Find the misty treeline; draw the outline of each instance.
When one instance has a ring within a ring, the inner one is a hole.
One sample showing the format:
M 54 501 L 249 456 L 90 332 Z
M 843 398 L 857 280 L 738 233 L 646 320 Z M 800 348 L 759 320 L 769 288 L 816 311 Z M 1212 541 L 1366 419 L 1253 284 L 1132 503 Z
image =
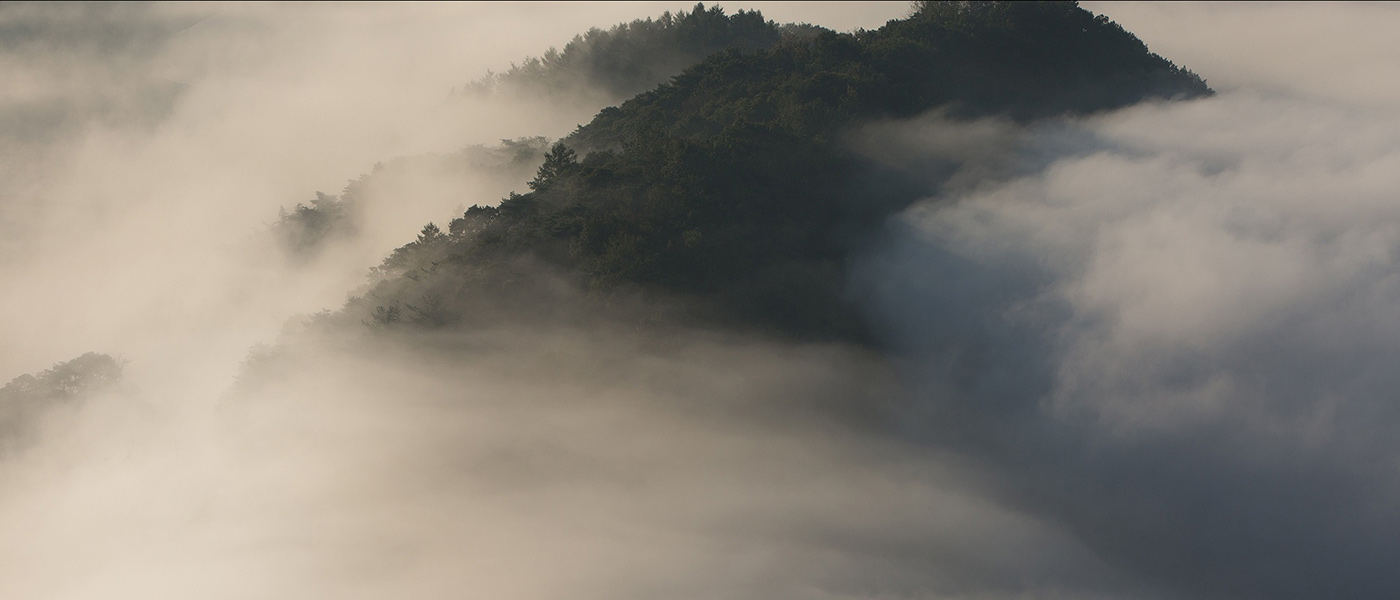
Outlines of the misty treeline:
M 610 314 L 639 325 L 674 322 L 737 326 L 802 338 L 871 341 L 869 329 L 845 290 L 849 258 L 867 248 L 890 216 L 937 191 L 925 178 L 883 168 L 850 147 L 848 134 L 867 122 L 912 117 L 939 108 L 956 120 L 998 116 L 1020 122 L 1106 110 L 1154 98 L 1196 97 L 1212 93 L 1200 77 L 1151 52 L 1131 33 L 1068 2 L 920 3 L 912 16 L 872 31 L 776 37 L 773 44 L 732 47 L 712 55 L 656 88 L 608 109 L 551 147 L 524 193 L 512 193 L 495 206 L 476 204 L 444 227 L 429 223 L 415 240 L 397 249 L 374 271 L 372 288 L 345 307 L 343 320 L 387 327 L 491 323 L 513 316 L 531 320 Z M 686 31 L 700 23 L 765 24 L 756 11 L 725 18 L 721 10 L 698 8 L 692 13 L 585 37 L 576 53 L 614 39 L 619 48 L 638 31 Z M 558 57 L 541 65 L 566 64 Z
M 56 364 L 50 369 L 34 374 L 21 375 L 0 388 L 0 451 L 11 449 L 29 439 L 42 418 L 52 410 L 79 402 L 92 394 L 111 388 L 121 380 L 122 363 L 109 355 L 89 352 L 68 361 Z
M 286 255 L 295 260 L 306 260 L 315 257 L 329 245 L 353 237 L 360 229 L 367 204 L 374 201 L 376 183 L 415 171 L 425 171 L 430 174 L 479 174 L 493 179 L 513 181 L 529 174 L 549 147 L 548 140 L 540 135 L 504 140 L 493 146 L 474 144 L 449 154 L 431 154 L 403 157 L 376 164 L 372 171 L 348 182 L 340 194 L 333 195 L 318 191 L 308 203 L 297 202 L 291 210 L 280 209 L 278 219 L 270 225 L 269 232 Z
M 798 39 L 815 35 L 821 28 L 803 24 L 780 25 L 764 19 L 759 11 L 740 11 L 728 16 L 720 6 L 705 7 L 701 2 L 690 11 L 665 12 L 658 18 L 639 19 L 604 30 L 595 28 L 576 36 L 560 50 L 551 47 L 541 57 L 531 57 L 501 73 L 490 72 L 455 91 L 460 96 L 515 95 L 571 101 L 579 97 L 600 94 L 611 102 L 625 99 L 666 81 L 686 68 L 717 52 L 730 49 L 745 51 L 770 48 L 785 39 Z

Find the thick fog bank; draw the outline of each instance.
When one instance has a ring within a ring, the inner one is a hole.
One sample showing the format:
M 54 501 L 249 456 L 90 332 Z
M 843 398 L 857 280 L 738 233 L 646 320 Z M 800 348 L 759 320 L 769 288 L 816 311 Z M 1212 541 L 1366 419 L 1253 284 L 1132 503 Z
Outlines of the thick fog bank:
M 1238 92 L 1186 103 L 1148 104 L 1076 122 L 1018 130 L 1003 124 L 941 125 L 936 115 L 926 122 L 872 130 L 916 151 L 903 164 L 917 164 L 920 137 L 979 140 L 1013 151 L 973 165 L 989 177 L 911 209 L 893 228 L 890 242 L 866 261 L 857 286 L 927 392 L 907 418 L 913 435 L 985 456 L 1022 475 L 1020 505 L 1062 523 L 1109 562 L 1197 597 L 1376 597 L 1396 594 L 1400 581 L 1388 565 L 1400 551 L 1400 481 L 1395 362 L 1400 356 L 1400 203 L 1400 114 L 1291 96 Z M 921 156 L 937 159 L 939 143 L 928 141 Z
M 890 440 L 869 425 L 899 393 L 888 369 L 868 352 L 835 346 L 796 346 L 702 333 L 657 340 L 601 327 L 571 331 L 502 330 L 393 339 L 381 336 L 307 337 L 257 358 L 214 414 L 172 414 L 130 397 L 91 398 L 92 409 L 49 422 L 45 443 L 0 463 L 6 484 L 0 500 L 0 594 L 33 598 L 371 598 L 394 597 L 625 598 L 661 595 L 700 598 L 863 598 L 893 595 L 936 598 L 1020 598 L 1060 590 L 1073 597 L 1121 597 L 1133 589 L 1059 527 L 987 500 L 985 490 L 1000 485 L 977 461 Z

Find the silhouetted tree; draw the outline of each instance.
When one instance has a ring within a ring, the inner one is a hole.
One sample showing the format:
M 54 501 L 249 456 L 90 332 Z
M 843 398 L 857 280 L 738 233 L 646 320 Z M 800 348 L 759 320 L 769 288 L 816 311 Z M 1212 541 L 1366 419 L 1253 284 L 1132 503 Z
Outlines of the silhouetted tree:
M 573 171 L 578 165 L 577 155 L 575 151 L 566 146 L 563 142 L 556 142 L 545 156 L 544 163 L 539 167 L 536 177 L 527 184 L 532 190 L 540 190 L 548 186 L 550 182 Z

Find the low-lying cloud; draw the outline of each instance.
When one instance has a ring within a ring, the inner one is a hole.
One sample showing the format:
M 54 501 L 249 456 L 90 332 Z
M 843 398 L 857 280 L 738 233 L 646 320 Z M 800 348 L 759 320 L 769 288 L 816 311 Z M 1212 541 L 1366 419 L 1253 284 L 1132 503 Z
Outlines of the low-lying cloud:
M 704 597 L 855 598 L 889 595 L 946 598 L 1022 597 L 1055 588 L 1090 595 L 1131 589 L 1062 528 L 985 499 L 996 478 L 972 460 L 887 438 L 869 425 L 899 389 L 883 361 L 865 351 L 828 345 L 798 346 L 696 332 L 663 340 L 600 327 L 574 331 L 499 330 L 411 337 L 301 337 L 273 361 L 255 362 L 215 413 L 154 411 L 139 397 L 94 398 L 93 409 L 49 428 L 46 444 L 0 465 L 8 484 L 0 503 L 0 591 L 21 597 L 208 598 L 435 598 L 488 595 L 516 598 Z
M 1045 147 L 1076 148 L 1029 174 L 1014 174 L 914 207 L 903 217 L 888 248 L 869 259 L 863 279 L 877 317 L 916 363 L 927 386 L 926 430 L 1025 471 L 1028 506 L 1070 526 L 1106 559 L 1195 595 L 1233 597 L 1386 596 L 1400 584 L 1383 559 L 1396 551 L 1397 445 L 1391 432 L 1400 418 L 1393 402 L 1400 272 L 1400 210 L 1395 203 L 1400 121 L 1393 113 L 1289 96 L 1238 92 L 1186 103 L 1148 104 L 1051 128 L 1020 131 L 1017 146 L 1037 165 Z

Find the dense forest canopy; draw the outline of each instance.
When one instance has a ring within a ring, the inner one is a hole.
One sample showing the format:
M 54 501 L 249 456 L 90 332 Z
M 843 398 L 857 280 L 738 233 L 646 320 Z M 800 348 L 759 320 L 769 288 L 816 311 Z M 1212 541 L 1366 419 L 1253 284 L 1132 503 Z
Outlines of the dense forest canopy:
M 602 112 L 551 148 L 525 193 L 513 193 L 497 206 L 474 206 L 443 229 L 430 223 L 416 240 L 396 250 L 376 272 L 377 284 L 346 310 L 378 326 L 411 323 L 434 327 L 531 311 L 557 315 L 580 309 L 551 292 L 560 281 L 587 290 L 591 307 L 608 307 L 633 290 L 682 300 L 687 318 L 743 325 L 800 337 L 867 339 L 866 326 L 844 295 L 846 261 L 868 243 L 889 216 L 936 190 L 899 173 L 881 171 L 849 148 L 844 135 L 864 123 L 942 109 L 953 118 L 1002 117 L 1022 122 L 1106 110 L 1153 98 L 1183 98 L 1212 94 L 1201 78 L 1153 53 L 1131 33 L 1068 2 L 939 2 L 918 4 L 913 15 L 872 31 L 783 37 L 755 11 L 726 17 L 718 7 L 590 34 L 565 50 L 499 77 L 522 80 L 614 69 L 602 49 L 646 39 L 686 49 L 725 47 L 662 85 Z M 765 42 L 731 43 L 735 32 L 766 32 Z M 701 45 L 685 31 L 730 32 Z

